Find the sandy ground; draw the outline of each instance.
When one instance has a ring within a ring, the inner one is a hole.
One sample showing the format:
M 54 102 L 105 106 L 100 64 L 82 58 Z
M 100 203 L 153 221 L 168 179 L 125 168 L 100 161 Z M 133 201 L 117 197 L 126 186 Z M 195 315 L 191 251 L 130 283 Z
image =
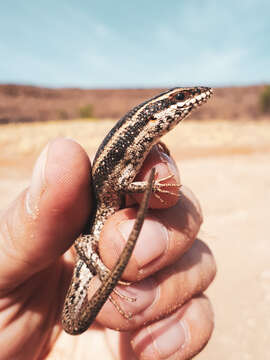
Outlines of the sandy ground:
M 201 201 L 205 219 L 200 235 L 203 240 L 207 242 L 215 255 L 218 267 L 218 274 L 213 284 L 207 292 L 212 301 L 216 316 L 216 326 L 213 336 L 208 345 L 196 359 L 205 360 L 229 360 L 270 359 L 269 345 L 270 327 L 270 240 L 267 225 L 270 220 L 269 212 L 270 190 L 270 122 L 228 122 L 220 120 L 215 122 L 196 122 L 188 120 L 167 136 L 166 142 L 179 162 L 182 182 L 191 188 Z M 71 121 L 54 123 L 6 125 L 0 126 L 0 211 L 28 184 L 34 160 L 41 149 L 49 139 L 59 136 L 73 137 L 85 147 L 89 154 L 93 154 L 105 133 L 112 125 L 110 121 L 98 122 Z

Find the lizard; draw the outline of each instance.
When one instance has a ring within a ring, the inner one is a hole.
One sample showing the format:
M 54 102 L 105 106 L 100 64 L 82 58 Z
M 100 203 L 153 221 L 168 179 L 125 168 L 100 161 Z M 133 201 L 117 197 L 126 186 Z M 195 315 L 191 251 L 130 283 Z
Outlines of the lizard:
M 204 103 L 209 99 L 212 93 L 211 87 L 197 87 L 177 87 L 166 91 L 136 106 L 120 119 L 103 140 L 97 151 L 92 168 L 92 178 L 96 208 L 87 232 L 80 235 L 75 241 L 76 261 L 70 286 L 65 299 L 62 315 L 62 326 L 67 333 L 74 335 L 79 334 L 87 330 L 108 298 L 112 301 L 119 312 L 126 318 L 131 318 L 120 307 L 111 295 L 113 291 L 120 296 L 115 287 L 119 284 L 129 284 L 120 280 L 131 256 L 142 226 L 148 206 L 149 198 L 152 193 L 162 201 L 159 193 L 176 194 L 164 189 L 173 186 L 179 187 L 182 185 L 162 182 L 174 176 L 172 175 L 155 181 L 155 169 L 151 171 L 148 181 L 139 182 L 134 180 L 151 148 L 160 142 L 160 138 L 190 114 L 192 110 Z M 111 271 L 105 266 L 99 256 L 98 247 L 100 233 L 105 222 L 110 216 L 120 209 L 125 195 L 131 193 L 144 193 L 133 228 L 125 246 L 117 262 Z M 87 291 L 91 280 L 97 274 L 102 283 L 90 300 L 88 298 Z

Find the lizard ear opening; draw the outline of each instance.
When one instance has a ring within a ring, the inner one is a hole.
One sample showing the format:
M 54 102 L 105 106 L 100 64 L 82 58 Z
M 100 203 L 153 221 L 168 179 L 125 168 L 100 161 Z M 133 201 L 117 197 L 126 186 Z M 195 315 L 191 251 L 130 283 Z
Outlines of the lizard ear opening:
M 157 119 L 156 119 L 153 115 L 149 117 L 149 122 L 154 123 L 152 122 L 156 122 Z

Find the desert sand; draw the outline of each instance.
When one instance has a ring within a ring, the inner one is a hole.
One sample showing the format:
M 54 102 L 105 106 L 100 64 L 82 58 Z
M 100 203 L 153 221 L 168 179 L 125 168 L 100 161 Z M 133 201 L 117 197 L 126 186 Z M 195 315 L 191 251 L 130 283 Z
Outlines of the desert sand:
M 269 210 L 270 196 L 270 121 L 226 121 L 221 119 L 197 122 L 189 119 L 179 126 L 164 139 L 178 163 L 181 173 L 182 183 L 190 187 L 200 200 L 204 214 L 204 222 L 199 236 L 210 246 L 216 258 L 218 269 L 217 277 L 207 292 L 212 301 L 216 317 L 216 323 L 213 335 L 207 347 L 195 358 L 202 360 L 231 360 L 270 359 L 269 345 L 270 329 L 270 238 L 267 226 L 270 220 Z M 28 185 L 34 161 L 43 147 L 49 140 L 58 136 L 72 137 L 85 147 L 91 157 L 96 149 L 106 132 L 113 125 L 111 121 L 85 121 L 75 120 L 69 121 L 8 125 L 0 125 L 0 210 L 4 209 L 15 196 Z

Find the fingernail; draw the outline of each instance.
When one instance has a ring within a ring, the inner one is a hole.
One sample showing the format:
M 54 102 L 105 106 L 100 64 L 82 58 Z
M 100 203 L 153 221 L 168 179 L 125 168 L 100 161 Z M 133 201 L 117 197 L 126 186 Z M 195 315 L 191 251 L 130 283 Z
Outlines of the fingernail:
M 180 178 L 178 169 L 175 163 L 172 158 L 169 157 L 168 162 L 168 167 L 171 173 L 174 174 L 174 177 L 177 182 L 180 183 Z
M 32 176 L 30 187 L 26 195 L 26 210 L 32 217 L 36 218 L 38 215 L 39 207 L 39 203 L 41 196 L 44 191 L 45 187 L 45 170 L 47 159 L 49 143 L 43 150 L 37 160 L 33 171 Z
M 179 176 L 179 172 L 176 164 L 172 158 L 165 153 L 163 152 L 161 155 L 165 161 L 166 162 L 166 166 L 168 166 L 169 172 L 173 174 L 175 179 L 179 182 L 180 180 Z
M 170 317 L 159 322 L 155 324 L 148 326 L 147 330 L 153 340 L 153 345 L 160 356 L 160 358 L 166 358 L 177 352 L 180 349 L 184 347 L 187 341 L 189 335 L 189 331 L 187 325 L 184 321 L 180 321 L 175 317 Z
M 162 146 L 161 148 L 158 148 L 159 157 L 160 159 L 160 163 L 157 164 L 156 167 L 160 176 L 163 176 L 163 172 L 165 177 L 167 173 L 175 175 L 174 176 L 174 178 L 177 183 L 180 183 L 180 177 L 178 169 L 176 164 L 174 160 L 166 152 L 162 150 Z
M 168 232 L 165 226 L 157 220 L 151 219 L 147 219 L 145 220 L 136 245 L 133 254 L 137 262 L 139 268 L 142 268 L 148 264 L 162 255 L 166 251 L 168 246 L 169 238 Z M 120 223 L 117 227 L 125 239 L 126 242 L 132 230 L 134 224 L 134 220 L 128 220 Z

